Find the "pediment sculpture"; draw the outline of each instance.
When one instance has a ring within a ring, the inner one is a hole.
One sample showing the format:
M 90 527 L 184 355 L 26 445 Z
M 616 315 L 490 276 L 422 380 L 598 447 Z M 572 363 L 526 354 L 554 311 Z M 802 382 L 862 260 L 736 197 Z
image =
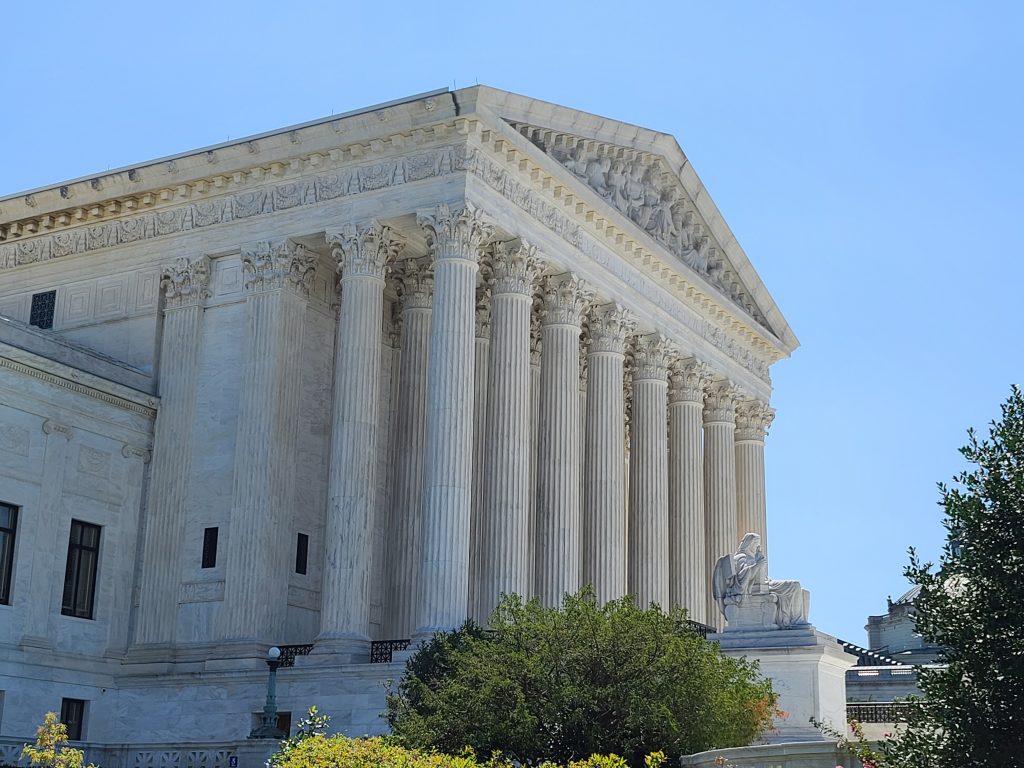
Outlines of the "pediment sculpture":
M 728 624 L 727 630 L 778 629 L 808 626 L 810 596 L 808 590 L 802 589 L 798 581 L 768 579 L 767 560 L 760 547 L 760 536 L 755 533 L 746 533 L 736 553 L 722 556 L 715 565 L 712 577 L 713 595 Z

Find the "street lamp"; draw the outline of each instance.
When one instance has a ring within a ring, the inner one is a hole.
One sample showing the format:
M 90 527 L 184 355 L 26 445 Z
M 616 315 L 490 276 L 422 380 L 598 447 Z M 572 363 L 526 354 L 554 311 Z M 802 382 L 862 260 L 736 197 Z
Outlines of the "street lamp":
M 280 664 L 281 650 L 275 646 L 268 650 L 266 661 L 269 669 L 266 700 L 262 715 L 260 717 L 260 725 L 252 730 L 249 735 L 248 739 L 284 739 L 284 733 L 279 730 L 277 726 L 276 685 L 276 672 Z

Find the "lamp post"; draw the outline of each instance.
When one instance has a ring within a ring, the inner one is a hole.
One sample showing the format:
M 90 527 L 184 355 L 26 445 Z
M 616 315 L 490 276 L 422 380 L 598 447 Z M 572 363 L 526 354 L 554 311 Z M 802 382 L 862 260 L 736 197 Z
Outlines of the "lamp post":
M 252 730 L 249 735 L 248 739 L 280 739 L 285 736 L 277 727 L 276 678 L 276 672 L 280 664 L 281 650 L 275 646 L 268 650 L 266 661 L 269 669 L 266 700 L 263 713 L 260 717 L 260 725 Z

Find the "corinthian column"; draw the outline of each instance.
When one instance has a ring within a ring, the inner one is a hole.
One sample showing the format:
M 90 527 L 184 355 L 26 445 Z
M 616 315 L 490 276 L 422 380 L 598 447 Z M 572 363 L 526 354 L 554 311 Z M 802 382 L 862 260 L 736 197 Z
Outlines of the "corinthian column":
M 389 618 L 385 632 L 388 638 L 409 637 L 418 619 L 419 599 L 419 575 L 422 529 L 421 507 L 425 428 L 425 403 L 433 280 L 428 259 L 406 259 L 397 263 L 396 272 L 401 310 L 401 345 L 397 403 L 393 506 L 389 528 L 387 567 L 388 590 L 386 603 Z
M 160 284 L 164 294 L 164 313 L 159 372 L 159 391 L 161 402 L 156 422 L 147 511 L 144 550 L 135 638 L 137 645 L 169 644 L 175 641 L 183 529 L 185 525 L 185 503 L 190 474 L 203 304 L 208 295 L 210 264 L 206 256 L 191 260 L 180 258 L 162 272 Z
M 560 606 L 564 594 L 578 592 L 581 567 L 581 516 L 580 477 L 581 455 L 580 430 L 580 346 L 581 316 L 591 295 L 573 274 L 546 277 L 543 288 L 541 378 L 537 502 L 536 565 L 536 592 L 544 605 Z
M 591 311 L 589 326 L 588 378 L 583 525 L 583 578 L 585 583 L 592 585 L 599 600 L 603 603 L 626 595 L 626 578 L 625 455 L 623 381 L 625 340 L 634 325 L 619 305 L 605 304 Z
M 481 244 L 493 233 L 475 208 L 469 205 L 458 209 L 443 205 L 417 218 L 427 231 L 433 252 L 435 285 L 427 389 L 426 442 L 426 466 L 424 471 L 423 514 L 422 604 L 417 633 L 422 635 L 459 626 L 467 617 L 472 479 L 475 285 Z
M 483 546 L 485 520 L 483 510 L 483 498 L 484 486 L 482 475 L 487 442 L 486 427 L 486 410 L 488 383 L 488 364 L 490 341 L 490 292 L 489 277 L 481 274 L 477 284 L 475 317 L 473 427 L 473 470 L 471 522 L 469 600 L 469 607 L 472 618 L 483 626 L 489 617 L 481 581 L 481 554 Z
M 740 536 L 748 532 L 758 533 L 761 537 L 762 551 L 767 555 L 766 505 L 765 486 L 764 441 L 776 411 L 763 402 L 754 400 L 741 403 L 736 412 L 735 453 L 737 484 L 737 504 L 738 532 Z
M 692 358 L 676 362 L 671 369 L 669 395 L 670 446 L 669 451 L 669 522 L 670 604 L 687 609 L 690 619 L 707 624 L 707 604 L 710 591 L 710 566 L 706 563 L 705 540 L 704 457 L 702 443 L 702 428 L 704 392 L 710 381 L 710 369 L 701 362 Z
M 497 243 L 492 258 L 491 321 L 485 451 L 481 481 L 484 486 L 482 504 L 483 517 L 480 580 L 482 614 L 489 613 L 503 592 L 528 597 L 531 590 L 531 564 L 529 560 L 529 398 L 530 326 L 533 285 L 539 270 L 535 248 L 526 244 Z
M 706 569 L 713 569 L 721 556 L 734 552 L 738 544 L 734 434 L 735 428 L 735 409 L 739 399 L 737 390 L 729 381 L 722 381 L 713 385 L 707 393 L 704 410 L 704 459 L 706 534 Z M 709 624 L 721 627 L 722 623 L 720 612 L 710 592 L 706 595 Z
M 284 632 L 290 547 L 282 544 L 288 540 L 290 512 L 294 502 L 294 460 L 298 426 L 303 326 L 309 289 L 315 269 L 316 255 L 291 241 L 277 243 L 263 242 L 241 252 L 245 277 L 247 330 L 238 406 L 231 515 L 226 548 L 224 601 L 218 616 L 221 640 L 251 643 L 273 640 Z
M 341 275 L 341 297 L 336 338 L 331 454 L 326 531 L 326 549 L 322 593 L 321 631 L 317 640 L 318 650 L 362 655 L 369 640 L 369 586 L 371 543 L 377 491 L 376 475 L 384 280 L 386 266 L 402 245 L 390 229 L 376 222 L 352 224 L 326 234 Z
M 667 387 L 669 343 L 660 333 L 639 337 L 635 343 L 632 397 L 632 431 L 630 455 L 629 554 L 629 591 L 643 608 L 654 602 L 665 611 L 669 606 L 669 522 L 668 497 Z

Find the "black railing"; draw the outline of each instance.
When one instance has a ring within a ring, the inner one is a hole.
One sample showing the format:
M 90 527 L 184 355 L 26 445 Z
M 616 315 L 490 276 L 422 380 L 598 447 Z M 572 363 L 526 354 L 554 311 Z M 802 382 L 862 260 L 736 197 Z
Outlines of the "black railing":
M 391 663 L 393 659 L 393 652 L 407 650 L 411 642 L 410 638 L 394 640 L 371 641 L 370 660 L 371 663 Z
M 295 663 L 295 658 L 298 656 L 308 655 L 313 649 L 313 644 L 308 644 L 304 645 L 284 645 L 278 646 L 281 652 L 279 659 L 279 667 L 293 667 Z
M 708 633 L 713 633 L 717 631 L 715 628 L 693 620 L 687 620 L 687 626 L 691 631 L 705 639 L 707 639 Z
M 887 702 L 873 702 L 869 703 L 848 703 L 846 707 L 847 719 L 867 723 L 894 723 L 905 722 L 909 708 L 908 704 Z

